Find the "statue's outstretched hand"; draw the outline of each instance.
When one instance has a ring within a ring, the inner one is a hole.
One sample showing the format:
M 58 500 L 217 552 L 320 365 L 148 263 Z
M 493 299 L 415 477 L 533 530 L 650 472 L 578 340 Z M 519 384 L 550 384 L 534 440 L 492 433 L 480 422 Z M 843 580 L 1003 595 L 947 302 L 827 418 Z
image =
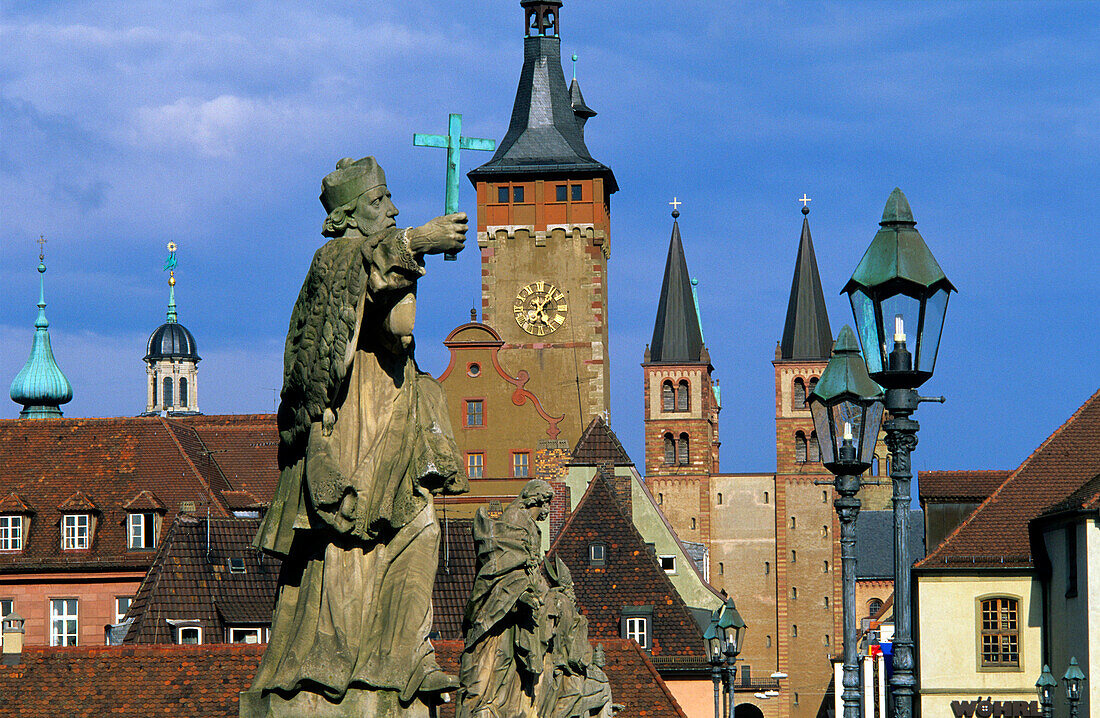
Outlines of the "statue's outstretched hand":
M 468 227 L 467 216 L 464 211 L 435 218 L 418 228 L 410 228 L 407 235 L 410 249 L 414 254 L 421 254 L 456 253 L 463 249 Z

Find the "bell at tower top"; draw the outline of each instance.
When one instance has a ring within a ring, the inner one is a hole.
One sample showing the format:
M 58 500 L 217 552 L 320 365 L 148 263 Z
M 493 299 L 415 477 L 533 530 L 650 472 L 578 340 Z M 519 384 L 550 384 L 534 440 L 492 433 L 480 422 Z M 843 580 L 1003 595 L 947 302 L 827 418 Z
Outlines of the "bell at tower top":
M 560 37 L 558 22 L 561 4 L 561 0 L 521 0 L 521 5 L 525 11 L 525 37 Z

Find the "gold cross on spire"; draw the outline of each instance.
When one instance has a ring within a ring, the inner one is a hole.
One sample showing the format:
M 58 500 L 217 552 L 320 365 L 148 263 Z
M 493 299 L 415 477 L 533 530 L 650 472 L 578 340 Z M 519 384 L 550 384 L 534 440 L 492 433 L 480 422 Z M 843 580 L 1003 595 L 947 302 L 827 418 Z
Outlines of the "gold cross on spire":
M 804 208 L 805 207 L 806 207 L 808 202 L 812 201 L 812 199 L 807 196 L 805 192 L 802 199 L 796 200 L 802 202 Z
M 44 235 L 40 235 L 40 237 L 36 241 L 40 246 L 40 262 L 44 261 L 44 246 L 47 241 Z
M 678 211 L 678 206 L 683 203 L 679 201 L 678 200 L 674 195 L 674 197 L 673 201 L 669 202 L 669 203 L 672 207 L 673 205 L 674 211 Z

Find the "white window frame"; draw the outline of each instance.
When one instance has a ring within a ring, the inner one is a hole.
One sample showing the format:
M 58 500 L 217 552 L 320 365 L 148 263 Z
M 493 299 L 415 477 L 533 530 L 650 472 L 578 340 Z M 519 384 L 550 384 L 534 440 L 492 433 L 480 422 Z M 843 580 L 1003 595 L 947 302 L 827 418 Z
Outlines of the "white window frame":
M 625 618 L 625 638 L 636 641 L 642 648 L 648 648 L 649 630 L 649 616 L 629 616 Z
M 176 643 L 182 645 L 203 645 L 203 629 L 198 626 L 179 626 L 176 630 Z M 194 632 L 198 640 L 194 643 L 189 643 L 184 641 L 184 632 Z
M 0 515 L 0 551 L 21 551 L 23 548 L 23 515 L 13 514 L 11 515 Z
M 127 612 L 133 601 L 133 596 L 117 596 L 115 599 L 115 619 L 114 623 L 118 624 L 122 622 Z M 124 609 L 122 603 L 126 601 Z
M 90 548 L 91 518 L 89 514 L 83 513 L 81 514 L 64 514 L 62 520 L 62 550 L 86 550 Z
M 156 547 L 156 514 L 152 512 L 130 512 L 127 518 L 127 544 L 129 550 L 139 550 L 152 549 Z
M 606 565 L 607 561 L 607 549 L 606 545 L 600 542 L 596 542 L 589 545 L 589 561 L 590 565 L 601 566 Z
M 79 602 L 77 598 L 50 598 L 50 646 L 75 646 L 79 644 Z
M 229 630 L 229 643 L 234 644 L 238 643 L 251 645 L 267 643 L 267 630 L 262 627 L 231 627 Z M 254 635 L 256 639 L 254 642 L 246 640 L 238 640 L 238 636 L 245 636 L 250 634 Z
M 666 574 L 672 575 L 676 574 L 676 555 L 662 555 L 658 557 L 660 565 Z M 666 560 L 671 561 L 671 567 L 666 566 Z

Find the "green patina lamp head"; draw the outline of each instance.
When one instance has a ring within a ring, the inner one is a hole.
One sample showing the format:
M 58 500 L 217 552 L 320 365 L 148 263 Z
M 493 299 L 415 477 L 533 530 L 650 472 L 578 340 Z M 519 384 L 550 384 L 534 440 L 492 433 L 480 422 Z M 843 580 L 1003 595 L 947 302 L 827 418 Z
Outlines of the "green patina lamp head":
M 914 388 L 924 383 L 933 373 L 950 291 L 956 291 L 938 264 L 918 231 L 908 200 L 899 188 L 895 188 L 886 203 L 879 230 L 842 291 L 850 296 L 858 334 L 871 378 L 886 388 Z
M 737 610 L 733 598 L 728 598 L 722 609 L 717 626 L 717 632 L 724 640 L 726 654 L 733 657 L 739 654 L 743 646 L 743 641 L 747 625 Z
M 719 633 L 718 625 L 724 606 L 724 604 L 712 611 L 710 622 L 703 636 L 707 646 L 709 659 L 712 664 L 717 664 L 721 662 L 723 657 L 723 641 Z
M 815 427 L 819 440 L 823 465 L 834 474 L 857 476 L 865 471 L 871 464 L 883 412 L 883 390 L 868 374 L 855 334 L 849 325 L 845 325 L 838 334 L 830 361 L 807 400 L 813 414 Z
M 1085 676 L 1080 668 L 1076 657 L 1071 657 L 1068 667 L 1062 679 L 1065 686 L 1068 700 L 1074 702 L 1080 700 L 1081 694 L 1081 683 L 1085 680 Z
M 1041 674 L 1035 685 L 1040 704 L 1044 706 L 1049 706 L 1053 704 L 1053 692 L 1057 687 L 1058 684 L 1050 671 L 1049 665 L 1044 664 Z

